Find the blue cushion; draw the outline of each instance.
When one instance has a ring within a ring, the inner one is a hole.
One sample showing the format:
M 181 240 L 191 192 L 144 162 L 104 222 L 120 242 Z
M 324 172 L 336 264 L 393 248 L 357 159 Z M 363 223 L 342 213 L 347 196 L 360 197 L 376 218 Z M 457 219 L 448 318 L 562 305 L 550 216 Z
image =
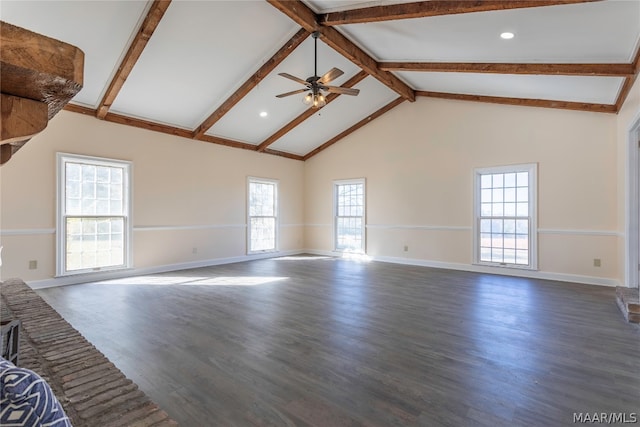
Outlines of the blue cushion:
M 21 426 L 38 427 L 72 427 L 70 422 L 59 402 L 55 397 L 49 385 L 36 373 L 27 369 L 17 367 L 0 357 L 0 425 L 4 427 L 17 427 Z

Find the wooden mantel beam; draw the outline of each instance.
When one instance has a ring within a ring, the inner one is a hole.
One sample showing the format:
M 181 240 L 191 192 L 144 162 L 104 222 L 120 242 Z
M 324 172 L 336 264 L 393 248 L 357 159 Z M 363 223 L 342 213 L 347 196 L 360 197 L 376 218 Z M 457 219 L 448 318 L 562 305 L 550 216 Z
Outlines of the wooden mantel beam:
M 142 53 L 151 37 L 172 1 L 170 0 L 154 0 L 146 16 L 119 67 L 99 105 L 97 109 L 96 116 L 103 120 Z
M 394 20 L 429 17 L 435 16 L 468 13 L 501 10 L 571 4 L 588 2 L 601 0 L 430 0 L 409 3 L 375 6 L 328 13 L 318 15 L 318 22 L 324 26 L 330 26 Z
M 76 47 L 71 45 L 4 22 L 0 20 L 0 96 L 1 110 L 0 133 L 0 164 L 4 164 L 32 137 L 44 129 L 51 118 L 56 114 L 82 89 L 83 81 L 84 53 Z
M 403 98 L 410 101 L 415 101 L 415 91 L 391 73 L 380 69 L 376 61 L 360 48 L 335 29 L 331 27 L 319 25 L 317 16 L 312 10 L 299 0 L 266 0 L 273 6 L 289 17 L 309 32 L 318 31 L 320 34 L 320 39 L 325 43 L 358 66 L 363 70 L 396 92 Z
M 48 114 L 51 119 L 82 88 L 84 71 L 84 53 L 76 47 L 71 45 L 4 22 L 0 20 L 0 91 L 3 93 L 33 100 L 44 102 L 48 105 Z

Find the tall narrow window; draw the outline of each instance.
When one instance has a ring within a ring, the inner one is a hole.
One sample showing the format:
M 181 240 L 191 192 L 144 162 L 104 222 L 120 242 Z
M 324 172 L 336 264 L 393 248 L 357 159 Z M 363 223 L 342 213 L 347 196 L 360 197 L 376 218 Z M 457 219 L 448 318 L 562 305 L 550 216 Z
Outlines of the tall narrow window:
M 129 267 L 130 206 L 129 201 L 131 166 L 129 162 L 58 153 L 58 175 L 57 274 L 64 275 Z
M 536 186 L 537 178 L 537 168 L 535 164 L 493 168 L 477 169 L 475 175 L 475 221 L 474 225 L 475 249 L 475 262 L 480 264 L 533 269 L 537 268 Z
M 264 179 L 249 178 L 248 185 L 248 252 L 250 253 L 274 251 L 277 250 L 277 199 L 278 195 L 277 186 L 277 181 Z
M 336 251 L 354 252 L 361 253 L 365 252 L 365 179 L 357 179 L 359 180 L 338 181 L 334 182 L 334 203 L 335 209 L 334 226 L 335 234 L 334 239 L 335 243 L 334 246 Z

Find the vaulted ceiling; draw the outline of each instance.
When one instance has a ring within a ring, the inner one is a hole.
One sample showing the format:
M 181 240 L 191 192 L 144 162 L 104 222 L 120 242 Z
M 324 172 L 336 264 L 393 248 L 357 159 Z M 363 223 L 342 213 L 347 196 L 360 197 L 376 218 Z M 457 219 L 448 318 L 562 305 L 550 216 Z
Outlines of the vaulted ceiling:
M 3 21 L 73 44 L 85 52 L 84 87 L 65 109 L 111 121 L 203 141 L 305 160 L 400 104 L 414 101 L 418 96 L 611 113 L 619 111 L 639 72 L 640 2 L 621 0 L 591 1 L 578 0 L 368 1 L 347 0 L 263 1 L 60 1 L 2 0 L 0 16 Z M 360 89 L 359 96 L 330 95 L 326 107 L 313 110 L 302 103 L 303 93 L 283 98 L 274 95 L 302 88 L 298 83 L 277 74 L 285 72 L 304 79 L 314 74 L 313 31 L 318 31 L 318 75 L 336 66 L 345 73 L 330 84 Z M 504 31 L 515 34 L 509 41 L 499 37 Z

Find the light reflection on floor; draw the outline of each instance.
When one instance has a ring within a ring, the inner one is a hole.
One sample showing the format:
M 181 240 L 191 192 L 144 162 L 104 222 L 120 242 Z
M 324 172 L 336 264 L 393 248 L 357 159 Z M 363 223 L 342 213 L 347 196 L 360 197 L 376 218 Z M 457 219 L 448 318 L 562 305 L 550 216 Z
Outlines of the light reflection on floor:
M 149 275 L 151 276 L 141 276 L 130 278 L 117 279 L 98 282 L 94 284 L 109 285 L 137 285 L 146 286 L 150 285 L 157 286 L 167 286 L 171 285 L 190 286 L 253 286 L 282 281 L 289 279 L 288 277 L 254 276 L 244 276 L 196 277 L 187 275 L 181 276 Z

